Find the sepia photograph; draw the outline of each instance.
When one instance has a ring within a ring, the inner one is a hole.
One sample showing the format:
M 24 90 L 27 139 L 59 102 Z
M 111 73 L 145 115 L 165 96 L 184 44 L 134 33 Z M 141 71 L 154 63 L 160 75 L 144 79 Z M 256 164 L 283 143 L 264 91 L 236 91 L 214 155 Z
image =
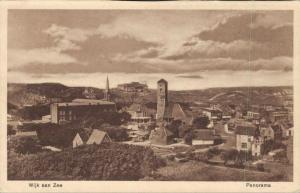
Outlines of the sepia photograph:
M 54 182 L 53 186 L 62 187 L 64 181 L 95 181 L 192 182 L 244 182 L 245 186 L 270 187 L 272 182 L 295 182 L 294 153 L 294 77 L 294 30 L 295 10 L 229 9 L 46 9 L 18 9 L 7 9 L 6 91 L 6 148 L 6 180 L 10 183 L 30 180 L 29 187 L 43 186 L 42 181 Z

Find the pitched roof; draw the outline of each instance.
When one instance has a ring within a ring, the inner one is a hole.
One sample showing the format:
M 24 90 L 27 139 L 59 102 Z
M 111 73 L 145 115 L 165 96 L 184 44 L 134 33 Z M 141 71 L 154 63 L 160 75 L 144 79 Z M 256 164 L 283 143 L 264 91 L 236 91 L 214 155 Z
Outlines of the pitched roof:
M 87 144 L 94 144 L 94 143 L 98 144 L 102 143 L 103 139 L 104 141 L 105 136 L 108 136 L 106 132 L 95 129 L 92 132 L 92 133 L 86 143 Z
M 238 125 L 236 128 L 235 133 L 239 135 L 243 135 L 254 136 L 256 135 L 257 128 L 255 126 L 247 125 Z
M 86 104 L 84 103 L 91 104 L 102 104 L 100 105 L 105 104 L 116 104 L 113 102 L 103 100 L 89 99 L 83 99 L 79 98 L 77 99 L 72 100 L 72 103 L 82 103 Z
M 166 83 L 168 82 L 164 79 L 160 79 L 157 83 L 161 83 L 162 82 Z
M 164 132 L 166 136 L 173 136 L 174 135 L 173 132 L 172 132 L 169 130 L 165 128 L 163 128 L 163 132 Z
M 274 132 L 281 132 L 282 130 L 280 126 L 281 125 L 273 125 L 271 126 Z
M 155 113 L 155 110 L 153 109 L 148 108 L 146 105 L 137 103 L 135 103 L 131 105 L 127 110 L 128 111 L 132 111 L 137 112 L 139 111 Z

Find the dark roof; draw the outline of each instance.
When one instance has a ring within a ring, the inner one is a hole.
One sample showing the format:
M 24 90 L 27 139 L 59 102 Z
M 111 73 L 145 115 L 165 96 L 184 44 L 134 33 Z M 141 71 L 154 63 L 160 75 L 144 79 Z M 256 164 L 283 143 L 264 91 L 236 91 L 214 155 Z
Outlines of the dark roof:
M 81 138 L 83 142 L 87 142 L 89 138 L 90 134 L 91 136 L 92 130 L 88 128 L 83 128 L 85 129 L 80 130 L 78 133 Z
M 128 111 L 140 112 L 139 111 L 150 113 L 148 114 L 154 114 L 155 112 L 155 110 L 153 109 L 148 108 L 146 105 L 142 104 L 135 103 L 131 105 L 127 110 Z
M 212 129 L 196 129 L 198 130 L 194 130 L 193 133 L 193 139 L 202 140 L 214 140 L 215 138 L 214 134 Z
M 281 132 L 282 130 L 280 126 L 281 125 L 273 125 L 271 126 L 274 132 Z
M 168 82 L 164 79 L 161 79 L 157 82 L 159 83 L 163 82 L 166 83 Z
M 236 128 L 235 133 L 239 135 L 243 135 L 254 136 L 256 135 L 257 128 L 255 126 L 245 125 L 238 125 Z

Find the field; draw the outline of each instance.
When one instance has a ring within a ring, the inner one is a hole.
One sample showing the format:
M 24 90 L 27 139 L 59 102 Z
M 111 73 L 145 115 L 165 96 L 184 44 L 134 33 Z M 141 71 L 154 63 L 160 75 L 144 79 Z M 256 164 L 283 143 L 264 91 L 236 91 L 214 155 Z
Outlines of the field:
M 154 180 L 161 180 L 184 181 L 279 181 L 277 180 L 284 181 L 288 181 L 292 180 L 289 177 L 278 172 L 262 172 L 242 169 L 232 168 L 227 167 L 210 165 L 202 162 L 192 161 L 187 162 L 183 163 L 172 162 L 168 162 L 167 166 L 159 169 L 156 173 L 158 177 Z

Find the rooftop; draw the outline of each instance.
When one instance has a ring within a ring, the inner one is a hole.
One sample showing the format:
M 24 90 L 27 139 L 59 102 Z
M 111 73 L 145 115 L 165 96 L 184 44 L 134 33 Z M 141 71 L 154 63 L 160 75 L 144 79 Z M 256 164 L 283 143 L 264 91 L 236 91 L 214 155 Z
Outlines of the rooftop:
M 200 140 L 211 140 L 215 139 L 215 137 L 212 129 L 196 129 L 198 130 L 194 130 L 193 133 L 193 139 Z
M 98 105 L 115 105 L 115 103 L 113 102 L 101 100 L 89 99 L 75 99 L 71 102 L 58 103 L 54 103 L 57 104 L 59 106 L 81 106 Z
M 254 136 L 256 135 L 257 128 L 255 126 L 249 125 L 238 125 L 236 128 L 235 133 L 239 135 L 243 135 Z

